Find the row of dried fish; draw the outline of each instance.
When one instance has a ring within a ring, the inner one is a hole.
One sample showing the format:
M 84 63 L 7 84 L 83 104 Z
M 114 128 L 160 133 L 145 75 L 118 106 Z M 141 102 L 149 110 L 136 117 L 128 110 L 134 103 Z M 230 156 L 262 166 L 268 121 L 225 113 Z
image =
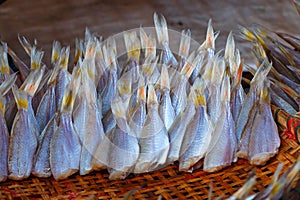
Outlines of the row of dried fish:
M 243 64 L 239 51 L 235 46 L 233 35 L 229 33 L 224 55 L 220 52 L 215 53 L 215 41 L 219 33 L 215 33 L 209 20 L 206 39 L 198 49 L 190 53 L 190 31 L 182 31 L 178 57 L 170 50 L 167 24 L 165 18 L 154 13 L 154 20 L 157 39 L 141 28 L 139 35 L 135 31 L 123 33 L 128 60 L 123 64 L 117 54 L 117 46 L 113 37 L 103 40 L 87 30 L 85 40 L 76 40 L 76 53 L 71 75 L 68 69 L 70 47 L 61 47 L 60 42 L 54 41 L 50 68 L 42 63 L 43 52 L 37 49 L 36 45 L 32 45 L 23 37 L 18 39 L 32 60 L 30 70 L 4 42 L 1 46 L 1 80 L 2 84 L 1 101 L 1 126 L 6 128 L 1 129 L 1 139 L 3 151 L 1 155 L 1 181 L 5 180 L 7 176 L 11 179 L 18 180 L 27 178 L 31 173 L 42 178 L 53 175 L 56 180 L 64 179 L 78 171 L 83 175 L 95 170 L 107 168 L 111 179 L 125 178 L 129 173 L 142 173 L 152 171 L 179 160 L 179 170 L 191 172 L 203 164 L 203 170 L 210 172 L 217 171 L 236 162 L 238 158 L 247 158 L 251 164 L 261 165 L 277 153 L 280 143 L 277 127 L 273 119 L 270 106 L 269 82 L 266 78 L 272 65 L 266 58 L 262 61 L 251 82 L 250 92 L 246 95 L 241 85 Z M 20 76 L 11 75 L 7 59 L 7 53 L 11 56 L 20 72 Z

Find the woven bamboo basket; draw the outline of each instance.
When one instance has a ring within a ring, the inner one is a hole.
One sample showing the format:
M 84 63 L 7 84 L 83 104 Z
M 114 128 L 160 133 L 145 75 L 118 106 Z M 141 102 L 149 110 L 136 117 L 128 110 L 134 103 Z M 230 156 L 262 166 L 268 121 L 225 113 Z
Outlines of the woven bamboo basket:
M 278 154 L 273 158 L 264 166 L 255 167 L 250 165 L 248 161 L 240 159 L 233 165 L 216 173 L 206 173 L 201 168 L 192 173 L 184 173 L 178 171 L 178 163 L 166 167 L 154 172 L 137 175 L 131 175 L 124 180 L 112 181 L 108 179 L 108 174 L 105 170 L 97 172 L 84 176 L 74 175 L 67 179 L 62 181 L 56 181 L 52 178 L 37 178 L 32 176 L 28 179 L 21 181 L 8 181 L 0 184 L 0 199 L 63 199 L 122 199 L 128 191 L 134 190 L 133 199 L 156 199 L 160 196 L 164 199 L 207 199 L 209 194 L 210 183 L 213 187 L 213 197 L 221 196 L 225 198 L 230 196 L 244 184 L 250 171 L 255 169 L 257 179 L 257 183 L 251 192 L 254 193 L 260 191 L 269 183 L 279 163 L 282 162 L 284 165 L 282 172 L 291 166 L 297 159 L 300 154 L 300 145 L 285 131 L 281 131 L 281 146 Z M 285 126 L 282 122 L 286 117 L 284 111 L 279 111 L 274 107 L 272 107 L 274 114 L 279 115 L 276 118 L 280 127 Z M 296 199 L 300 198 L 299 191 L 300 189 L 299 184 L 290 192 L 288 199 Z

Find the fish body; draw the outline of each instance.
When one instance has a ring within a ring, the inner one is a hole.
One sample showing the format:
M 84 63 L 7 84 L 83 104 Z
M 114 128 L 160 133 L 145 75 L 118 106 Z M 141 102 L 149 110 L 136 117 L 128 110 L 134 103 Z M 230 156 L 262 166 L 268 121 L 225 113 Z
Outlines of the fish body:
M 181 155 L 180 152 L 182 141 L 184 137 L 186 130 L 187 127 L 193 117 L 195 113 L 195 107 L 193 103 L 194 102 L 188 101 L 187 105 L 184 111 L 176 117 L 173 123 L 168 132 L 169 133 L 170 147 L 167 159 L 167 163 L 170 164 L 178 160 Z
M 39 145 L 36 152 L 34 160 L 34 166 L 33 164 L 32 174 L 38 177 L 50 177 L 52 174 L 50 166 L 50 148 L 51 140 L 53 136 L 57 129 L 58 124 L 57 123 L 57 114 L 55 114 L 49 122 L 41 133 L 41 134 L 38 139 L 39 143 Z
M 50 149 L 50 165 L 53 176 L 56 180 L 61 180 L 66 178 L 77 172 L 79 168 L 81 149 L 81 144 L 77 133 L 75 129 L 72 121 L 72 117 L 70 113 L 60 113 L 58 117 L 58 126 L 51 140 Z
M 8 157 L 9 139 L 9 132 L 6 123 L 4 114 L 5 110 L 5 99 L 1 94 L 0 97 L 0 120 L 0 144 L 1 142 L 0 149 L 1 153 L 0 158 L 0 182 L 4 181 L 7 179 L 8 173 Z
M 13 123 L 9 145 L 8 168 L 8 178 L 15 180 L 21 180 L 27 178 L 30 174 L 32 169 L 34 156 L 36 151 L 37 145 L 37 137 L 31 126 L 30 121 L 30 115 L 28 111 L 29 104 L 28 101 L 28 96 L 23 90 L 13 89 L 18 107 L 18 111 L 15 118 Z
M 179 168 L 180 171 L 188 171 L 193 172 L 193 166 L 204 157 L 208 148 L 212 136 L 213 126 L 208 116 L 205 106 L 201 105 L 196 108 L 195 114 L 193 118 L 190 122 L 185 132 L 180 151 Z
M 165 164 L 167 157 L 169 149 L 169 141 L 168 134 L 163 122 L 160 117 L 158 111 L 158 106 L 155 93 L 154 87 L 150 84 L 148 91 L 148 99 L 147 104 L 148 108 L 148 112 L 139 140 L 140 150 L 140 154 L 134 170 L 135 173 L 142 173 L 152 171 Z

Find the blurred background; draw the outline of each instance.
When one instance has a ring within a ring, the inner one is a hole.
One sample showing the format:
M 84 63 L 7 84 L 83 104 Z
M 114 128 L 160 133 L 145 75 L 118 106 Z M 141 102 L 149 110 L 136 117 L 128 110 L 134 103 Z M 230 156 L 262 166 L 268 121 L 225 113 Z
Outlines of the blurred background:
M 85 29 L 87 26 L 92 32 L 96 32 L 105 37 L 130 29 L 142 26 L 153 26 L 153 13 L 158 12 L 162 14 L 166 17 L 168 23 L 168 27 L 179 32 L 183 29 L 191 29 L 192 34 L 192 38 L 201 43 L 204 39 L 208 20 L 212 18 L 214 29 L 222 31 L 217 41 L 217 49 L 224 48 L 227 36 L 230 30 L 237 32 L 237 25 L 250 26 L 255 24 L 259 24 L 276 31 L 282 31 L 299 37 L 300 31 L 300 17 L 294 7 L 291 0 L 251 0 L 247 1 L 233 0 L 227 0 L 223 1 L 215 0 L 193 0 L 189 1 L 183 0 L 175 0 L 171 2 L 154 0 L 150 1 L 143 0 L 137 1 L 131 0 L 127 1 L 117 0 L 111 0 L 107 1 L 99 0 L 41 0 L 37 1 L 33 0 L 7 0 L 0 3 L 0 37 L 27 63 L 29 63 L 29 58 L 25 53 L 19 43 L 17 38 L 18 34 L 23 35 L 31 41 L 36 38 L 38 42 L 38 46 L 45 51 L 44 62 L 49 64 L 53 40 L 58 40 L 64 45 L 71 45 L 73 56 L 75 38 L 83 38 Z M 251 54 L 247 48 L 248 44 L 239 40 L 235 37 L 238 41 L 238 45 L 242 52 L 242 56 L 246 57 L 246 61 L 251 62 Z

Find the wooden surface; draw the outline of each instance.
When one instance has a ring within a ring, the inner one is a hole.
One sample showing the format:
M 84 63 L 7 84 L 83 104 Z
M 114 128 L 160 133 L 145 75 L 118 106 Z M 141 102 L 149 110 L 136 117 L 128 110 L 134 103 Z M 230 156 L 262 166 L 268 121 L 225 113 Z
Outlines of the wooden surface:
M 105 37 L 128 29 L 137 28 L 141 25 L 145 26 L 153 26 L 153 13 L 156 11 L 162 13 L 167 19 L 169 28 L 178 31 L 189 28 L 192 30 L 192 37 L 201 43 L 204 39 L 208 19 L 212 18 L 215 30 L 221 30 L 221 34 L 217 43 L 217 48 L 223 48 L 228 34 L 230 30 L 237 30 L 237 23 L 246 26 L 250 26 L 256 23 L 261 24 L 274 30 L 279 30 L 298 35 L 300 34 L 299 22 L 300 18 L 293 6 L 291 0 L 252 0 L 248 1 L 230 0 L 225 1 L 213 0 L 192 1 L 176 0 L 171 3 L 164 1 L 135 1 L 131 0 L 127 1 L 115 0 L 106 1 L 94 0 L 63 0 L 65 1 L 57 0 L 29 0 L 25 1 L 21 0 L 8 0 L 0 5 L 0 37 L 12 47 L 22 59 L 28 59 L 18 42 L 17 35 L 20 34 L 27 37 L 32 41 L 35 37 L 38 41 L 39 47 L 46 51 L 44 62 L 49 63 L 51 52 L 52 43 L 54 39 L 59 41 L 66 45 L 74 46 L 74 41 L 75 37 L 84 37 L 85 26 Z M 240 43 L 243 55 L 250 62 L 250 52 L 244 48 L 249 44 Z

